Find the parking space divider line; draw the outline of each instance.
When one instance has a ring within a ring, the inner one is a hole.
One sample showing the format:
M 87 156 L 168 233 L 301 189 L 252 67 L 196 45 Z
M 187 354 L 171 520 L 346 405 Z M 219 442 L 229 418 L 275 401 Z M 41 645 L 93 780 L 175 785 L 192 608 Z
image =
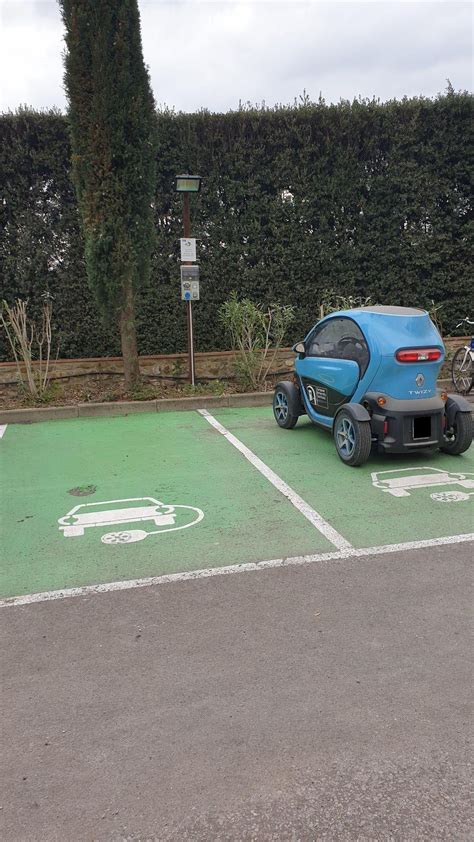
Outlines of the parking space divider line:
M 221 424 L 206 409 L 198 409 L 198 413 L 215 429 L 247 459 L 276 489 L 282 493 L 303 516 L 331 543 L 340 550 L 352 549 L 352 545 L 317 512 L 307 503 L 286 483 L 244 444 Z
M 2 439 L 6 431 L 8 425 L 0 425 L 0 439 Z
M 35 593 L 0 599 L 0 608 L 24 606 L 76 597 L 86 598 L 95 595 L 187 581 L 224 576 L 240 573 L 253 572 L 285 567 L 304 566 L 319 562 L 324 563 L 376 556 L 413 550 L 471 542 L 474 542 L 474 533 L 465 534 L 386 545 L 363 548 L 358 549 L 353 547 L 343 550 L 304 556 L 287 557 L 258 562 L 252 562 L 155 576 L 138 579 L 75 587 L 52 591 Z

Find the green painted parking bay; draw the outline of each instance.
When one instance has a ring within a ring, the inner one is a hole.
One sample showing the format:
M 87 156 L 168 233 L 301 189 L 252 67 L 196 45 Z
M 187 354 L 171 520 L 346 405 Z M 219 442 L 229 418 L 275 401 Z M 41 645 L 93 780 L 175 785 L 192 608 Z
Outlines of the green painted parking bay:
M 335 547 L 317 530 L 202 417 L 195 412 L 135 415 L 123 418 L 78 419 L 29 425 L 10 425 L 0 442 L 0 470 L 2 481 L 0 497 L 1 551 L 1 593 L 4 597 L 260 560 L 290 555 L 331 551 Z M 263 416 L 244 411 L 242 419 L 255 418 L 258 429 Z
M 255 453 L 311 506 L 354 546 L 359 548 L 422 540 L 471 533 L 474 527 L 474 447 L 461 456 L 453 457 L 439 452 L 398 456 L 372 456 L 364 466 L 353 468 L 343 465 L 337 456 L 331 434 L 312 425 L 307 418 L 300 418 L 294 430 L 280 429 L 273 419 L 270 407 L 251 409 L 225 409 L 213 412 L 219 422 Z
M 355 549 L 469 534 L 474 526 L 474 451 L 455 458 L 438 453 L 386 458 L 374 457 L 357 470 L 344 466 L 337 457 L 330 434 L 313 427 L 304 417 L 291 432 L 277 427 L 269 407 L 247 409 L 221 409 L 208 419 L 195 412 L 133 415 L 125 418 L 78 419 L 30 425 L 10 425 L 0 442 L 1 597 L 5 597 L 295 556 L 331 552 L 352 545 Z

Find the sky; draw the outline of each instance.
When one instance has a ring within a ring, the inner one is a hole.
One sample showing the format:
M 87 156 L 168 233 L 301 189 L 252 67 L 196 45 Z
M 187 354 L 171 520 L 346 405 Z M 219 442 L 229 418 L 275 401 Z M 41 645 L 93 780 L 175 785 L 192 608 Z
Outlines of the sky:
M 446 89 L 448 78 L 455 90 L 472 90 L 472 3 L 455 0 L 422 0 L 326 2 L 312 0 L 139 0 L 144 54 L 157 104 L 189 113 L 204 108 L 217 113 L 239 109 L 239 103 L 291 104 L 305 94 L 314 102 L 321 94 L 327 103 L 358 97 L 385 100 L 406 96 L 435 96 Z M 0 0 L 0 112 L 14 110 L 22 104 L 39 109 L 55 106 L 64 111 L 67 107 L 63 86 L 63 27 L 56 0 Z

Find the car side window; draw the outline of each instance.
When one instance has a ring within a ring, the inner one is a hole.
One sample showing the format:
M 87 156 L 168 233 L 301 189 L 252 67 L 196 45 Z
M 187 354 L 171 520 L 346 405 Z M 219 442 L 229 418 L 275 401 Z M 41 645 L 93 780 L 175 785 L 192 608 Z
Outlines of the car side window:
M 316 327 L 309 341 L 307 352 L 307 356 L 321 357 L 337 359 L 351 359 L 358 363 L 362 376 L 366 369 L 369 361 L 369 353 L 365 337 L 355 322 L 347 318 L 333 318 L 319 327 Z
M 310 341 L 307 355 L 321 357 L 337 358 L 341 356 L 337 351 L 338 344 L 344 335 L 349 325 L 349 320 L 342 318 L 335 318 L 325 323 L 320 327 L 316 327 Z

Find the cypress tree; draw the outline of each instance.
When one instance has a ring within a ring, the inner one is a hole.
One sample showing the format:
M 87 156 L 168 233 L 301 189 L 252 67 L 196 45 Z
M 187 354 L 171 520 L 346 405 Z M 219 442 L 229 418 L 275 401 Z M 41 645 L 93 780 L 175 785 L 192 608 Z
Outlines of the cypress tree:
M 72 153 L 72 175 L 76 191 L 84 238 L 87 277 L 104 318 L 118 325 L 120 332 L 126 386 L 129 390 L 139 379 L 139 369 L 135 322 L 135 292 L 147 281 L 153 237 L 152 203 L 155 186 L 155 158 L 156 116 L 149 78 L 143 59 L 137 0 L 59 0 L 66 32 L 65 85 L 69 101 L 69 117 Z

